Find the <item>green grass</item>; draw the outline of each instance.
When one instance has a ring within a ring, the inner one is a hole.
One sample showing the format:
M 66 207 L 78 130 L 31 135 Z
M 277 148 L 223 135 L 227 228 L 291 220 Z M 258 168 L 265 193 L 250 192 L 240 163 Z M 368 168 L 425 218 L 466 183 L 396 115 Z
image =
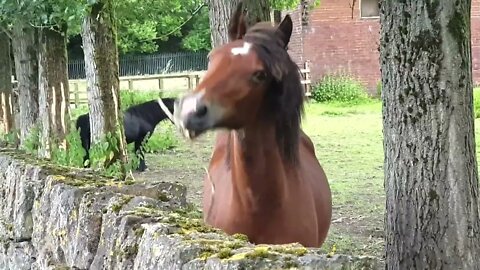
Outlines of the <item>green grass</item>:
M 305 131 L 314 142 L 317 156 L 328 177 L 333 196 L 333 221 L 330 232 L 323 249 L 328 252 L 334 245 L 339 253 L 353 253 L 357 255 L 374 255 L 381 256 L 382 248 L 383 215 L 385 198 L 383 187 L 383 155 L 381 105 L 380 101 L 373 101 L 366 104 L 347 106 L 339 104 L 309 104 L 306 109 L 306 116 L 303 126 Z

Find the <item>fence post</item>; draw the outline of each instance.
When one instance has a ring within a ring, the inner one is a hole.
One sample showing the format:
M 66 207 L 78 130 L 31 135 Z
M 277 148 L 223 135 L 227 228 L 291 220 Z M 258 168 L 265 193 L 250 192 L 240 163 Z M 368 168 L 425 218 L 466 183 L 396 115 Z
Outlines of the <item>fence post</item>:
M 133 90 L 133 80 L 132 79 L 128 79 L 128 88 L 129 90 Z
M 304 65 L 305 71 L 305 82 L 306 80 L 305 86 L 306 96 L 310 96 L 311 94 L 311 84 L 309 83 L 310 79 L 310 68 L 309 61 L 307 60 Z
M 80 101 L 79 100 L 79 89 L 78 82 L 74 82 L 74 87 L 75 103 L 75 108 L 78 108 L 79 106 Z
M 164 90 L 164 85 L 163 78 L 159 78 L 158 81 L 159 90 L 160 92 Z
M 194 84 L 194 76 L 190 75 L 189 75 L 187 79 L 188 83 L 188 90 L 191 91 L 194 89 L 193 82 Z
M 199 85 L 200 81 L 200 76 L 201 75 L 197 74 L 195 76 L 195 87 L 197 87 Z

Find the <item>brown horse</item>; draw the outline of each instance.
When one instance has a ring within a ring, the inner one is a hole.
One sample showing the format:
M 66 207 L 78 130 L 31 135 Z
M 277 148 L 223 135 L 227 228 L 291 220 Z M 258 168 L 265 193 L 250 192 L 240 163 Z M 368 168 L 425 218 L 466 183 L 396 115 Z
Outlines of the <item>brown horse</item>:
M 214 149 L 204 183 L 203 211 L 206 223 L 221 229 L 229 234 L 242 233 L 248 236 L 250 241 L 257 244 L 281 244 L 297 242 L 307 247 L 320 247 L 324 241 L 330 226 L 332 209 L 330 188 L 325 174 L 316 157 L 312 141 L 300 128 L 304 97 L 298 69 L 285 49 L 290 39 L 292 28 L 291 18 L 287 15 L 277 28 L 261 21 L 247 30 L 241 3 L 235 11 L 229 24 L 230 42 L 213 50 L 210 54 L 209 66 L 204 78 L 193 92 L 177 100 L 174 112 L 175 122 L 186 137 L 193 139 L 209 130 L 222 129 L 218 132 Z

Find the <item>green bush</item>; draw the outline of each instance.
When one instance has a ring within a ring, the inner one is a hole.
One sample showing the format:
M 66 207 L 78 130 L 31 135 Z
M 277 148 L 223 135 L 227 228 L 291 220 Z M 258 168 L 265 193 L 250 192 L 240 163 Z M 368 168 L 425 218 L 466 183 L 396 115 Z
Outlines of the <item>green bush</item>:
M 338 73 L 340 74 L 330 74 L 323 77 L 321 81 L 319 81 L 317 85 L 315 85 L 312 93 L 312 97 L 315 101 L 320 102 L 335 102 L 358 103 L 365 101 L 369 99 L 367 94 L 366 89 L 362 84 L 354 79 L 350 76 L 344 74 Z
M 160 92 L 158 91 L 147 91 L 127 90 L 121 90 L 120 93 L 120 97 L 121 109 L 125 111 L 128 107 L 148 101 L 154 99 L 156 99 L 160 97 Z
M 70 132 L 66 137 L 66 142 L 68 146 L 68 151 L 59 147 L 55 145 L 52 146 L 52 158 L 56 163 L 64 166 L 77 167 L 83 167 L 83 157 L 85 154 L 85 150 L 83 149 L 81 144 L 79 131 L 75 130 L 75 126 L 72 124 L 70 128 Z

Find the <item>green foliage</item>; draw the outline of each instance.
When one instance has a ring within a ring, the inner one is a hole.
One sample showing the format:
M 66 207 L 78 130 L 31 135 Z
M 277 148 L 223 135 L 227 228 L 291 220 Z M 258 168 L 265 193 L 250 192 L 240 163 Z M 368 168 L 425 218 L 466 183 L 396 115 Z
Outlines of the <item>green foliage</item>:
M 150 138 L 144 149 L 146 153 L 152 153 L 163 152 L 167 150 L 173 149 L 179 145 L 179 140 L 177 136 L 175 127 L 168 121 L 163 121 L 157 126 L 156 131 Z
M 151 100 L 159 98 L 159 92 L 157 91 L 147 91 L 125 90 L 121 90 L 120 92 L 121 106 L 121 110 L 125 110 L 129 107 Z
M 194 20 L 192 28 L 188 30 L 182 41 L 182 47 L 188 50 L 193 51 L 211 50 L 211 34 L 210 30 L 208 12 L 208 8 L 203 8 L 198 14 Z
M 271 4 L 272 8 L 279 10 L 289 10 L 294 8 L 301 2 L 298 0 L 271 0 Z M 315 0 L 308 6 L 311 8 L 319 6 L 321 2 L 321 0 Z
M 4 145 L 8 147 L 15 147 L 18 145 L 19 141 L 19 131 L 17 130 L 11 130 L 10 132 L 6 133 L 1 133 L 0 140 L 2 143 Z
M 353 103 L 357 103 L 364 102 L 369 99 L 367 94 L 366 89 L 362 84 L 351 77 L 345 74 L 338 73 L 340 74 L 333 74 L 325 75 L 317 85 L 315 85 L 312 94 L 313 99 L 318 102 L 332 102 Z
M 80 135 L 79 130 L 75 129 L 74 125 L 71 125 L 70 132 L 66 137 L 66 141 L 68 146 L 68 150 L 63 149 L 58 147 L 57 145 L 53 145 L 52 150 L 52 160 L 56 163 L 64 166 L 75 167 L 79 167 L 79 168 L 83 167 L 83 156 L 85 155 L 85 151 L 82 147 L 80 139 Z
M 40 146 L 40 124 L 38 123 L 31 128 L 30 132 L 25 139 L 24 146 L 23 146 L 26 152 L 36 155 L 38 150 Z
M 14 24 L 20 21 L 27 22 L 36 27 L 52 27 L 66 24 L 70 24 L 72 26 L 80 26 L 81 18 L 84 11 L 84 6 L 82 2 L 77 0 L 36 0 L 28 1 L 24 0 L 20 1 L 6 0 L 0 0 L 0 22 L 8 24 Z
M 125 0 L 121 1 L 117 1 L 116 9 L 118 21 L 119 50 L 121 53 L 134 52 L 138 52 L 147 53 L 156 51 L 158 49 L 157 40 L 162 41 L 166 41 L 172 37 L 183 37 L 182 28 L 186 21 L 190 19 L 195 10 L 200 6 L 204 4 L 204 0 L 184 0 L 180 1 L 148 0 Z
M 475 118 L 480 118 L 480 87 L 473 89 L 473 90 L 474 114 Z
M 380 81 L 378 81 L 377 84 L 376 92 L 377 98 L 381 98 L 382 90 L 382 82 Z
M 120 149 L 118 148 L 119 142 L 117 136 L 113 136 L 112 133 L 107 133 L 100 141 L 96 143 L 92 143 L 89 153 L 90 153 L 90 160 L 88 165 L 93 168 L 98 168 L 107 167 L 106 165 L 111 163 L 115 156 L 115 154 Z

